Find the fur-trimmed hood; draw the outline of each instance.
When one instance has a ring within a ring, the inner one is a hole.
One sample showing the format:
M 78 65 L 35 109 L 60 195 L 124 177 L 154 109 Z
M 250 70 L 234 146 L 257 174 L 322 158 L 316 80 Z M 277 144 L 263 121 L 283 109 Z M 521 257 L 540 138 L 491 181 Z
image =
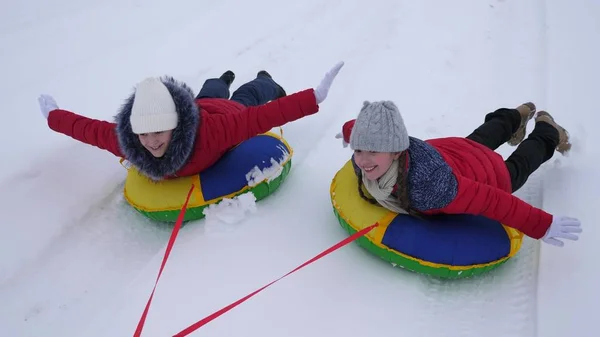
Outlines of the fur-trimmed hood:
M 177 81 L 171 77 L 167 76 L 160 79 L 165 85 L 173 98 L 178 116 L 178 124 L 173 132 L 171 141 L 165 154 L 160 158 L 155 157 L 143 147 L 137 135 L 133 133 L 130 121 L 131 112 L 135 95 L 135 90 L 126 100 L 115 117 L 117 135 L 120 147 L 127 160 L 133 164 L 140 172 L 155 181 L 163 180 L 165 176 L 173 175 L 185 165 L 194 149 L 200 120 L 199 112 L 192 89 L 182 82 Z

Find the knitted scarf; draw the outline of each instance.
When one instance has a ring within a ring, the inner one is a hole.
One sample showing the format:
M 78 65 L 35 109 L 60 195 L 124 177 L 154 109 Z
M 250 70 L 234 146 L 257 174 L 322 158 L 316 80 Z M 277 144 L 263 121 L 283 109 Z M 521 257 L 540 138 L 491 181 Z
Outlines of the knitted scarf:
M 390 211 L 403 214 L 409 214 L 406 210 L 400 207 L 399 200 L 391 195 L 391 194 L 397 182 L 399 171 L 399 160 L 394 160 L 386 173 L 376 180 L 371 180 L 367 179 L 364 172 L 362 170 L 362 178 L 365 188 L 378 203 Z

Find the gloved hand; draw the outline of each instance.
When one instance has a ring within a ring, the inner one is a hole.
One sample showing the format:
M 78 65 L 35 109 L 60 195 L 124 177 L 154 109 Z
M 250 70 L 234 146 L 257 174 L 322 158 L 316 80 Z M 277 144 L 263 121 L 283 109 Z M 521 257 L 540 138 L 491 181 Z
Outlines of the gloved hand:
M 52 96 L 48 95 L 41 95 L 38 99 L 41 111 L 43 116 L 47 119 L 49 114 L 52 110 L 58 109 L 57 103 L 56 102 Z
M 342 139 L 342 144 L 345 149 L 349 144 L 344 140 L 343 133 L 341 132 L 337 134 L 336 134 L 335 138 L 338 139 Z
M 575 233 L 581 233 L 582 231 L 581 225 L 580 221 L 574 218 L 563 216 L 553 216 L 553 220 L 551 225 L 542 239 L 546 243 L 554 245 L 560 247 L 565 246 L 563 242 L 556 238 L 562 238 L 577 241 L 578 237 Z
M 314 94 L 318 105 L 323 102 L 327 96 L 330 87 L 334 79 L 343 65 L 345 65 L 343 61 L 338 63 L 328 72 L 326 74 L 319 85 L 315 90 Z

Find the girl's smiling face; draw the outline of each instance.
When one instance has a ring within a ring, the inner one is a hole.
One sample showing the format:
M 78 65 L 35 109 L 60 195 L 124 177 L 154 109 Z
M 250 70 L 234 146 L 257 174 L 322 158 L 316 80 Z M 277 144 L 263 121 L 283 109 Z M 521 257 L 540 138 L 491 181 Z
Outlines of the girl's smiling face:
M 392 164 L 393 161 L 399 158 L 400 153 L 379 152 L 375 152 L 356 150 L 354 153 L 354 159 L 357 165 L 364 173 L 367 179 L 372 180 L 379 179 L 382 175 L 386 173 Z
M 159 158 L 163 156 L 167 150 L 171 139 L 173 130 L 164 131 L 149 133 L 139 134 L 138 137 L 142 145 L 154 156 Z

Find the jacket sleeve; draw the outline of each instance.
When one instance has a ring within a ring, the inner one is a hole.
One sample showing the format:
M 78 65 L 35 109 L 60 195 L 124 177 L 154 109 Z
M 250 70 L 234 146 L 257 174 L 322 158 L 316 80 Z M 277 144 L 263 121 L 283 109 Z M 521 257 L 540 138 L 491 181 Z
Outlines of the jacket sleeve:
M 53 130 L 71 137 L 79 141 L 108 151 L 119 157 L 124 157 L 120 150 L 118 140 L 116 134 L 116 124 L 104 121 L 97 120 L 78 115 L 72 112 L 60 109 L 50 111 L 48 118 L 48 125 Z
M 539 239 L 544 236 L 552 221 L 552 215 L 529 204 L 508 192 L 470 179 L 459 178 L 458 183 L 458 193 L 452 202 L 440 211 L 447 213 L 482 215 L 500 222 L 505 225 L 514 228 L 535 239 Z
M 274 128 L 318 112 L 319 108 L 316 102 L 313 89 L 308 89 L 280 98 L 259 106 L 251 106 L 236 114 L 213 115 L 211 119 L 215 125 L 210 126 L 209 131 L 211 134 L 209 138 L 222 149 L 228 149 L 246 140 L 259 134 L 267 132 Z

